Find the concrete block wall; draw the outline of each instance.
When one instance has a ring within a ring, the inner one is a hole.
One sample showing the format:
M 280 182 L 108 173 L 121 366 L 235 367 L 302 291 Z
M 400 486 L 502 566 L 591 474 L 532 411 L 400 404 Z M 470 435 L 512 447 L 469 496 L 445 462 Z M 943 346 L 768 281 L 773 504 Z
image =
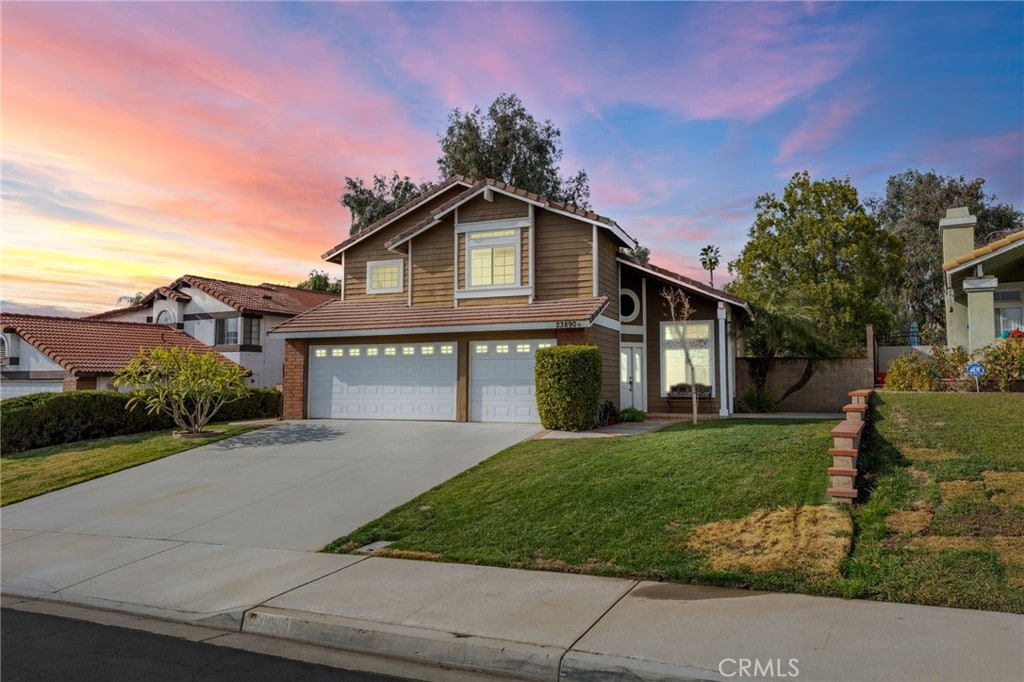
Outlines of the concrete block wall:
M 874 384 L 874 374 L 873 359 L 869 357 L 857 358 L 845 358 L 825 365 L 814 374 L 808 384 L 787 398 L 779 407 L 780 411 L 801 412 L 839 412 L 848 401 L 850 391 Z M 806 363 L 800 359 L 778 359 L 769 375 L 768 388 L 773 395 L 779 396 L 799 379 Z M 738 397 L 754 382 L 750 373 L 750 359 L 738 357 L 736 375 Z
M 845 418 L 829 433 L 833 438 L 833 447 L 828 451 L 832 458 L 832 465 L 828 470 L 830 481 L 828 494 L 832 503 L 851 504 L 857 496 L 855 481 L 857 474 L 857 459 L 869 409 L 868 402 L 873 389 L 859 389 L 847 393 L 852 402 L 842 408 Z

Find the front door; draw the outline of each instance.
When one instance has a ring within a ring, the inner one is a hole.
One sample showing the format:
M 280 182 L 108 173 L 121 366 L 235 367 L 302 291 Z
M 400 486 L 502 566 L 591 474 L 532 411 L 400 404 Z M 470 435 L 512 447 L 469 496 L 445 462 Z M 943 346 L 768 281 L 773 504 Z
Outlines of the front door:
M 646 412 L 646 399 L 644 375 L 643 348 L 642 344 L 622 344 L 620 348 L 620 409 L 632 407 Z

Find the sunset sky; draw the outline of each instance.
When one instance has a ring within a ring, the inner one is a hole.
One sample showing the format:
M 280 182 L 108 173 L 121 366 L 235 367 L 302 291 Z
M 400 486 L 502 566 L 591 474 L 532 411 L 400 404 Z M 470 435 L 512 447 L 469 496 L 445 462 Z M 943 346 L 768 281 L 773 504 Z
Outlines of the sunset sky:
M 1019 208 L 1024 207 L 1024 3 L 652 3 L 98 3 L 2 3 L 2 295 L 4 309 L 78 314 L 114 308 L 118 296 L 151 289 L 187 273 L 246 282 L 297 283 L 314 267 L 341 274 L 318 256 L 348 235 L 350 215 L 337 202 L 346 177 L 398 171 L 415 179 L 437 179 L 438 137 L 452 108 L 487 107 L 500 92 L 517 93 L 531 113 L 562 128 L 565 175 L 583 167 L 590 174 L 593 206 L 652 249 L 654 263 L 704 279 L 696 254 L 705 243 L 718 244 L 724 257 L 717 283 L 745 241 L 757 195 L 781 190 L 792 173 L 806 168 L 814 178 L 848 176 L 864 198 L 882 193 L 887 176 L 912 168 L 987 179 L 986 189 Z

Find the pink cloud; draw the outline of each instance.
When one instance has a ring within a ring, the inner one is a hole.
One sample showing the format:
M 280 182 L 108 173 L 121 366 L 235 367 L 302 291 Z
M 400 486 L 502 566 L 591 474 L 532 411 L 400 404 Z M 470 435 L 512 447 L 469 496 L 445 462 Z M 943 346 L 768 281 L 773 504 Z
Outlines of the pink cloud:
M 776 158 L 776 162 L 785 162 L 802 153 L 822 151 L 836 138 L 856 115 L 862 111 L 866 104 L 866 97 L 862 94 L 847 93 L 832 102 L 826 111 L 818 113 L 812 112 L 811 117 L 798 126 L 782 143 Z

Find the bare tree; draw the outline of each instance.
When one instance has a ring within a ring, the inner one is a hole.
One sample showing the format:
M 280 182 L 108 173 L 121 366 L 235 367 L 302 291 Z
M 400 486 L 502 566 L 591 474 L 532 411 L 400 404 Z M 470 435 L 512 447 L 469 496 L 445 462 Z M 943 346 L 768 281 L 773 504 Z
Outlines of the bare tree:
M 685 363 L 689 373 L 692 404 L 692 424 L 697 425 L 698 405 L 698 397 L 695 368 L 690 355 L 686 334 L 688 322 L 695 310 L 686 294 L 680 289 L 672 289 L 667 287 L 662 289 L 661 294 L 667 305 L 679 343 L 683 351 Z

